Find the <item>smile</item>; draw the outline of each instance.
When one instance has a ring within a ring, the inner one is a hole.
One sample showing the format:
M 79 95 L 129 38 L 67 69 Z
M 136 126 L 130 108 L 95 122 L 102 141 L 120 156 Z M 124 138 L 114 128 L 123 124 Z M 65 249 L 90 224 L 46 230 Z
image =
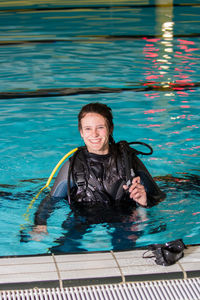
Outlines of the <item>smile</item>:
M 89 141 L 93 144 L 100 143 L 101 141 L 101 139 L 90 139 Z

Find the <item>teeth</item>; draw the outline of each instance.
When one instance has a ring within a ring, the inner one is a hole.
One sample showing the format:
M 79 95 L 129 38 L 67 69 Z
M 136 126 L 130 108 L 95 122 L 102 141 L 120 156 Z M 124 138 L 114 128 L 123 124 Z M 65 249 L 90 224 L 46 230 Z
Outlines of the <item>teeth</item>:
M 96 139 L 98 140 L 90 140 L 90 142 L 95 143 L 101 142 L 100 141 L 100 139 Z

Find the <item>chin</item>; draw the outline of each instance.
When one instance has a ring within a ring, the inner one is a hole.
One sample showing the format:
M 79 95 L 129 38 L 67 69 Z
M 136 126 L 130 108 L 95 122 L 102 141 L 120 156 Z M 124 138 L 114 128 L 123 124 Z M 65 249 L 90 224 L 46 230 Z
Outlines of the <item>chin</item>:
M 102 147 L 101 147 L 98 145 L 90 145 L 88 148 L 92 150 L 101 151 L 102 151 Z
M 102 150 L 100 149 L 94 148 L 90 148 L 90 152 L 97 153 L 102 152 Z

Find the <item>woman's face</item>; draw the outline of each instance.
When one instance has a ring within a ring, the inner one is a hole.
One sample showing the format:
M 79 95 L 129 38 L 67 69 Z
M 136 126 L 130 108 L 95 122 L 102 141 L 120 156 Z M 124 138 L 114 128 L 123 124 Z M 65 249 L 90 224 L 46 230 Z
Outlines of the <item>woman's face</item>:
M 103 116 L 97 113 L 87 113 L 81 120 L 81 127 L 80 131 L 81 137 L 82 137 L 89 152 L 97 154 L 108 154 L 109 150 L 109 136 L 112 132 L 112 130 L 109 130 L 108 126 L 107 121 Z

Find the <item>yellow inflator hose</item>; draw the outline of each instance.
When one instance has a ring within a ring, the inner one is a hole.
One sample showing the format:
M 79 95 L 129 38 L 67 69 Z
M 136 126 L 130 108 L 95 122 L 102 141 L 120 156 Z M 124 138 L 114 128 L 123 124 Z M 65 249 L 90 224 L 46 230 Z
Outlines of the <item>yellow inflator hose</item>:
M 49 185 L 51 181 L 57 170 L 64 161 L 66 159 L 72 154 L 78 150 L 78 148 L 74 148 L 74 149 L 70 151 L 65 155 L 64 156 L 57 164 L 50 175 L 44 187 L 43 186 L 34 198 L 33 196 L 33 198 L 29 204 L 27 208 L 26 213 L 22 216 L 24 216 L 25 221 L 29 221 L 29 217 L 30 213 L 29 212 L 33 205 L 36 200 L 44 189 L 47 188 L 50 190 L 50 189 Z

